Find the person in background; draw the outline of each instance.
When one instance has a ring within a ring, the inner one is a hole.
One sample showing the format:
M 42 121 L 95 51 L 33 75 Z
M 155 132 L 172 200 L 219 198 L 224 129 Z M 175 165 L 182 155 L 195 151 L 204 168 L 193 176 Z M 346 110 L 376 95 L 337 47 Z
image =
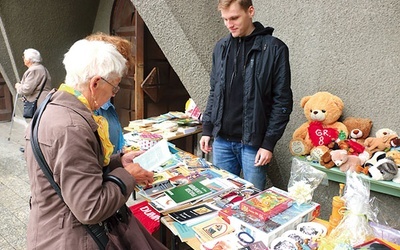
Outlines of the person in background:
M 34 101 L 37 97 L 37 108 L 47 95 L 51 89 L 51 77 L 47 69 L 41 64 L 42 58 L 40 52 L 33 48 L 29 48 L 24 50 L 22 58 L 23 58 L 24 64 L 28 68 L 24 73 L 22 78 L 20 82 L 15 84 L 15 88 L 17 93 L 22 96 L 23 100 L 26 100 L 30 102 Z M 25 147 L 20 147 L 20 151 L 23 152 L 25 151 Z M 27 121 L 30 121 L 30 118 L 26 118 Z M 42 92 L 41 92 L 42 86 L 43 88 Z
M 123 130 L 117 113 L 114 106 L 109 99 L 105 104 L 95 111 L 96 114 L 102 116 L 106 118 L 109 124 L 109 137 L 111 142 L 114 146 L 113 153 L 122 152 L 124 148 L 125 144 L 125 140 L 123 134 Z M 121 37 L 117 36 L 112 36 L 101 32 L 97 32 L 86 37 L 86 39 L 91 41 L 95 40 L 100 41 L 104 41 L 113 44 L 124 57 L 127 61 L 127 66 L 128 70 L 134 66 L 134 62 L 131 50 L 133 45 L 127 40 Z
M 23 55 L 24 65 L 29 68 L 25 72 L 20 82 L 15 84 L 15 87 L 18 94 L 21 95 L 31 102 L 38 98 L 37 106 L 39 106 L 51 89 L 51 77 L 47 69 L 41 64 L 42 58 L 40 52 L 32 48 L 27 48 L 29 49 L 24 50 Z M 41 89 L 44 84 L 42 93 L 39 95 Z
M 274 147 L 283 134 L 292 111 L 293 101 L 288 47 L 280 40 L 272 35 L 273 28 L 265 27 L 260 22 L 253 22 L 255 10 L 251 0 L 219 0 L 218 7 L 225 25 L 231 33 L 217 42 L 212 55 L 212 70 L 210 76 L 210 91 L 205 111 L 202 118 L 203 128 L 203 134 L 199 142 L 201 150 L 205 153 L 213 152 L 213 164 L 238 176 L 242 171 L 244 179 L 248 180 L 261 190 L 265 189 L 267 165 L 272 159 Z
M 82 224 L 98 224 L 111 216 L 126 203 L 136 184 L 150 184 L 153 180 L 153 173 L 145 170 L 131 161 L 141 152 L 130 152 L 126 154 L 112 154 L 113 148 L 108 138 L 108 125 L 107 120 L 100 116 L 95 115 L 94 111 L 98 109 L 118 92 L 119 84 L 122 77 L 126 72 L 126 60 L 112 44 L 100 41 L 90 41 L 83 39 L 73 44 L 64 57 L 64 62 L 66 73 L 65 82 L 56 90 L 51 91 L 52 97 L 43 112 L 38 125 L 38 140 L 45 159 L 54 175 L 54 179 L 61 190 L 63 201 L 58 195 L 44 175 L 33 153 L 30 141 L 32 137 L 30 124 L 25 134 L 26 142 L 26 158 L 31 191 L 30 212 L 27 230 L 27 249 L 98 249 L 98 246 Z M 136 218 L 130 215 L 131 220 L 137 222 L 133 229 L 135 233 L 131 235 L 132 243 L 131 249 L 166 249 L 162 244 L 152 237 Z M 115 181 L 104 181 L 103 177 L 106 167 L 109 176 L 113 176 Z M 113 244 L 110 238 L 109 244 Z M 113 232 L 111 227 L 109 233 Z

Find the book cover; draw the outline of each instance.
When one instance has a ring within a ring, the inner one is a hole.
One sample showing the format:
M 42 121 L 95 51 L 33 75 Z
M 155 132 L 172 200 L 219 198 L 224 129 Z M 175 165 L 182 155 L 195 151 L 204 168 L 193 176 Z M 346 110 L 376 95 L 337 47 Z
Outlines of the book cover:
M 160 193 L 172 188 L 175 187 L 169 180 L 165 180 L 167 181 L 160 182 L 150 185 L 143 187 L 143 192 L 148 196 L 153 196 Z
M 171 198 L 174 202 L 178 204 L 191 201 L 195 199 L 201 198 L 201 197 L 206 195 L 212 191 L 200 182 L 193 182 L 191 183 L 180 186 L 175 187 L 169 190 L 165 191 L 165 194 Z
M 169 180 L 173 185 L 178 186 L 186 184 L 188 184 L 190 181 L 187 177 L 180 174 L 179 175 L 171 177 L 170 179 L 169 177 Z
M 176 221 L 182 224 L 185 224 L 189 226 L 208 219 L 214 216 L 218 213 L 218 208 L 215 207 L 210 204 L 203 204 L 196 206 L 170 213 L 169 216 Z
M 215 201 L 217 206 L 221 208 L 225 208 L 226 207 L 239 205 L 241 201 L 249 199 L 250 197 L 255 195 L 262 191 L 254 187 L 251 187 L 247 188 L 243 186 L 242 188 L 235 189 L 229 192 L 225 192 L 220 195 L 216 197 L 214 197 L 214 201 Z
M 154 173 L 153 178 L 153 183 L 151 184 L 156 184 L 162 182 L 164 182 L 168 180 L 172 177 L 167 171 L 162 171 L 164 172 Z
M 178 206 L 178 204 L 172 200 L 169 196 L 165 195 L 163 195 L 159 197 L 150 201 L 148 204 L 159 212 L 162 213 L 166 211 L 174 208 Z
M 234 228 L 225 221 L 221 218 L 221 217 L 217 216 L 216 217 L 193 226 L 193 230 L 195 231 L 196 235 L 201 242 L 204 243 L 234 232 Z
M 207 242 L 201 244 L 200 249 L 203 250 L 211 250 L 215 249 L 230 250 L 235 250 L 239 249 L 244 246 L 240 244 L 237 234 L 233 232 L 231 233 L 223 236 Z M 260 249 L 264 250 L 267 248 L 260 248 Z
M 204 176 L 209 179 L 212 179 L 221 177 L 221 174 L 217 173 L 219 172 L 214 171 L 211 169 L 206 169 L 204 170 L 199 172 L 200 175 Z
M 268 189 L 248 199 L 241 202 L 240 207 L 241 210 L 264 221 L 280 213 L 285 210 L 292 205 L 293 201 L 291 198 L 281 193 L 275 191 L 271 189 Z

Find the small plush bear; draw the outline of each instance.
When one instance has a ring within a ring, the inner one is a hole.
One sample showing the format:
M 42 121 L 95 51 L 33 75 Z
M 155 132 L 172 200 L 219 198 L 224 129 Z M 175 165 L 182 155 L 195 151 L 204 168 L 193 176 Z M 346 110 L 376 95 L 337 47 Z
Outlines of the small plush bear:
M 348 138 L 357 142 L 361 144 L 363 144 L 365 140 L 369 135 L 371 131 L 373 124 L 371 119 L 365 118 L 351 117 L 347 117 L 343 122 L 343 124 L 347 127 L 348 131 Z

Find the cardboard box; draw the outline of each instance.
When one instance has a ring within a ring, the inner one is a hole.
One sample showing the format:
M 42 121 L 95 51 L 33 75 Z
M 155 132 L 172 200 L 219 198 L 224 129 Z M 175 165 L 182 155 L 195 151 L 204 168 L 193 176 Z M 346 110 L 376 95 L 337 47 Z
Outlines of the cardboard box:
M 219 215 L 232 225 L 236 230 L 236 232 L 241 232 L 243 231 L 248 233 L 257 241 L 262 241 L 269 245 L 276 238 L 282 235 L 286 230 L 294 230 L 299 223 L 308 222 L 318 217 L 320 213 L 320 204 L 313 202 L 306 204 L 299 205 L 295 203 L 289 208 L 265 221 L 265 222 L 249 215 L 237 208 L 230 208 L 222 209 L 219 213 Z
M 263 221 L 265 221 L 274 216 L 282 212 L 288 208 L 293 204 L 293 200 L 282 192 L 278 192 L 275 188 L 270 188 L 258 194 L 253 196 L 248 199 L 241 202 L 240 205 L 240 209 L 245 212 L 253 216 L 258 218 Z

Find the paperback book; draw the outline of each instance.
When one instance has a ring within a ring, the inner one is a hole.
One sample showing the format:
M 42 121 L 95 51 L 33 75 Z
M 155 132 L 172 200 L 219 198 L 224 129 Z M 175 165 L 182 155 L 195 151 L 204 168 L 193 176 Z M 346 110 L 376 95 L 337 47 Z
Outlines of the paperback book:
M 216 216 L 219 210 L 218 208 L 208 203 L 204 203 L 206 204 L 203 204 L 192 207 L 178 211 L 170 213 L 169 214 L 170 217 L 176 221 L 182 224 L 184 224 L 188 226 L 191 226 Z
M 235 229 L 220 217 L 216 215 L 216 217 L 193 226 L 193 230 L 195 231 L 196 235 L 196 236 L 202 243 L 210 241 L 216 239 L 234 232 Z
M 175 187 L 172 189 L 165 191 L 165 194 L 171 198 L 172 200 L 178 204 L 189 202 L 193 200 L 201 198 L 201 197 L 206 195 L 211 192 L 211 190 L 200 182 L 201 181 L 198 181 L 180 186 Z
M 149 171 L 160 172 L 164 171 L 171 168 L 184 165 L 184 163 L 180 161 L 179 157 L 171 153 L 169 145 L 167 140 L 163 139 L 157 143 L 145 152 L 132 160 L 134 161 L 132 162 L 140 164 L 141 167 Z
M 145 196 L 153 196 L 161 193 L 167 190 L 176 187 L 168 180 L 165 181 L 156 183 L 149 186 L 144 187 L 142 191 L 144 192 Z
M 240 205 L 240 209 L 245 212 L 263 221 L 265 221 L 274 216 L 280 213 L 290 207 L 293 203 L 293 199 L 292 199 L 284 194 L 270 188 L 248 199 L 241 202 Z

